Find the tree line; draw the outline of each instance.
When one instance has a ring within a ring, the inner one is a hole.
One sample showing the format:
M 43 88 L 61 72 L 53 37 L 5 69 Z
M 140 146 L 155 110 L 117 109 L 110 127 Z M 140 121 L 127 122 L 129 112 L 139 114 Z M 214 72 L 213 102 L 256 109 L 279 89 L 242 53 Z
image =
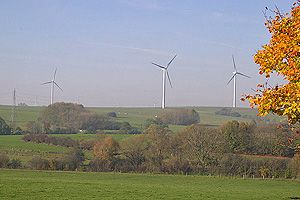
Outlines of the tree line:
M 61 158 L 49 159 L 36 157 L 29 161 L 24 167 L 35 169 L 72 170 L 111 172 L 165 173 L 176 174 L 193 174 L 239 176 L 273 178 L 271 177 L 291 178 L 300 177 L 300 152 L 295 148 L 297 144 L 297 139 L 293 144 L 289 143 L 290 139 L 298 132 L 293 132 L 285 126 L 276 127 L 274 126 L 258 126 L 254 123 L 250 123 L 231 121 L 218 128 L 207 128 L 198 124 L 189 126 L 178 133 L 174 133 L 167 128 L 159 125 L 153 124 L 148 127 L 143 134 L 137 135 L 119 143 L 111 137 L 103 135 L 99 139 L 84 141 L 78 141 L 59 137 L 44 135 L 36 135 L 24 136 L 24 140 L 34 142 L 40 142 L 69 147 L 73 149 L 70 153 Z M 84 150 L 91 150 L 93 154 L 93 159 L 85 161 Z

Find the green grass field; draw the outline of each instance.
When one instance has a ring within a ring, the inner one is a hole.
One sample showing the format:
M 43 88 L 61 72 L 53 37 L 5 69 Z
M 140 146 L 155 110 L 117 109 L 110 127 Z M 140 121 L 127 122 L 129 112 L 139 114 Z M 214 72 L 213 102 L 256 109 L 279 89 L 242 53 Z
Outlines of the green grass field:
M 21 138 L 23 137 L 20 135 L 0 135 L 0 153 L 3 153 L 7 155 L 11 158 L 17 158 L 21 160 L 22 162 L 26 162 L 35 156 L 39 156 L 43 157 L 48 158 L 58 157 L 69 151 L 69 149 L 65 147 L 56 146 L 44 144 L 40 144 L 29 142 L 24 142 Z
M 4 200 L 13 199 L 18 199 L 22 200 L 29 199 L 116 199 L 135 199 L 198 199 L 226 199 L 230 200 L 235 199 L 241 200 L 246 199 L 268 199 L 272 200 L 281 199 L 290 199 L 300 197 L 300 182 L 291 180 L 278 180 L 246 179 L 222 177 L 185 176 L 181 175 L 161 175 L 139 174 L 92 173 L 78 172 L 29 171 L 23 170 L 0 170 L 0 199 Z
M 21 127 L 24 128 L 26 123 L 29 121 L 33 121 L 37 119 L 38 117 L 39 112 L 44 108 L 40 107 L 16 107 L 16 115 L 15 117 L 16 125 Z M 11 117 L 12 107 L 10 106 L 5 106 L 1 105 L 0 108 L 0 117 L 2 117 L 8 124 L 10 121 Z
M 16 158 L 21 160 L 24 164 L 31 159 L 36 156 L 40 156 L 44 158 L 48 158 L 48 159 L 60 157 L 69 152 L 71 148 L 64 147 L 44 144 L 39 144 L 31 142 L 26 142 L 22 140 L 23 135 L 0 135 L 0 152 L 9 156 L 9 158 Z M 75 140 L 84 140 L 95 139 L 98 137 L 102 137 L 95 134 L 54 134 L 51 136 L 69 137 Z M 123 141 L 130 137 L 135 135 L 121 134 L 104 134 L 107 136 L 112 136 L 115 140 L 119 141 Z M 86 156 L 89 158 L 92 153 L 90 152 L 86 152 Z
M 50 136 L 67 137 L 68 137 L 75 140 L 85 140 L 96 139 L 103 136 L 103 135 L 107 136 L 111 136 L 112 137 L 116 140 L 120 142 L 121 141 L 123 141 L 129 138 L 130 137 L 135 136 L 131 134 L 99 134 L 51 134 Z

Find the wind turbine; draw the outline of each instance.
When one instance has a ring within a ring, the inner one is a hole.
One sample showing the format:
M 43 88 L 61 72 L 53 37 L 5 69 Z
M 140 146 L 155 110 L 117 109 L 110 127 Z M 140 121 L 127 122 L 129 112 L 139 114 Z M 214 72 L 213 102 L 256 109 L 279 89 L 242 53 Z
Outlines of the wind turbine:
M 56 72 L 57 72 L 57 68 L 56 67 L 54 74 L 54 75 L 52 80 L 41 84 L 42 85 L 51 84 L 51 88 L 50 99 L 50 105 L 54 104 L 53 103 L 54 97 L 54 87 L 56 86 L 62 91 L 63 91 L 61 87 L 55 82 Z
M 234 89 L 233 94 L 233 106 L 231 107 L 236 108 L 236 76 L 239 75 L 249 78 L 250 78 L 250 77 L 240 72 L 239 73 L 236 67 L 234 56 L 232 55 L 233 64 L 234 68 L 233 75 L 228 82 L 227 85 L 233 80 L 233 86 L 234 84 L 233 91 Z
M 168 69 L 170 65 L 176 57 L 178 55 L 175 55 L 169 62 L 166 66 L 163 66 L 152 62 L 152 64 L 158 67 L 162 70 L 163 74 L 162 79 L 163 77 L 162 85 L 163 83 L 162 88 L 163 86 L 162 91 L 163 91 L 162 98 L 162 109 L 166 108 L 165 107 L 166 91 L 166 77 L 168 77 L 168 80 L 170 84 L 170 85 L 172 89 L 172 85 L 170 77 L 168 71 Z

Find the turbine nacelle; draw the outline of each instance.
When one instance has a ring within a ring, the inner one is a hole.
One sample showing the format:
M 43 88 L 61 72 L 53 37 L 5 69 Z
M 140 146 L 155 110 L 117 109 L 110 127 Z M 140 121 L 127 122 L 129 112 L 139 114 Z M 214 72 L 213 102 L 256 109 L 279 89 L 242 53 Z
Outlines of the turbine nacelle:
M 245 76 L 243 77 L 251 78 L 251 77 L 246 75 L 242 73 L 237 70 L 234 58 L 234 56 L 232 56 L 234 68 L 234 71 L 231 73 L 233 74 L 231 78 L 229 80 L 227 84 L 227 85 L 238 75 Z

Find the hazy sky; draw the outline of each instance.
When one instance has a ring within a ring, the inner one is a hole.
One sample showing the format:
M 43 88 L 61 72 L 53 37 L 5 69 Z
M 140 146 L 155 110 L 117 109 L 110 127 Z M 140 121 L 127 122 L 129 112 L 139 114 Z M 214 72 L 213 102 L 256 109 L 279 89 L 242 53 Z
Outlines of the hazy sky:
M 264 44 L 268 42 L 269 34 L 264 25 L 265 20 L 262 11 L 266 6 L 271 7 L 277 6 L 284 11 L 288 11 L 293 1 L 289 0 L 217 0 L 213 1 L 201 0 L 67 0 L 2 0 L 0 6 L 0 67 L 1 71 L 0 86 L 0 104 L 11 104 L 13 87 L 17 89 L 17 101 L 26 103 L 30 105 L 45 105 L 49 103 L 50 93 L 50 87 L 39 84 L 51 80 L 56 67 L 58 68 L 56 81 L 62 87 L 64 91 L 55 90 L 55 101 L 79 102 L 87 106 L 159 106 L 161 102 L 162 71 L 154 66 L 150 62 L 165 64 L 176 54 L 179 54 L 169 70 L 174 88 L 167 87 L 167 106 L 231 106 L 233 85 L 226 85 L 232 74 L 233 68 L 231 54 L 235 55 L 238 70 L 252 77 L 251 79 L 238 77 L 238 95 L 252 92 L 250 88 L 255 88 L 256 84 L 263 79 L 258 74 L 258 67 L 253 61 L 253 55 Z M 247 104 L 238 101 L 238 106 L 247 106 Z

